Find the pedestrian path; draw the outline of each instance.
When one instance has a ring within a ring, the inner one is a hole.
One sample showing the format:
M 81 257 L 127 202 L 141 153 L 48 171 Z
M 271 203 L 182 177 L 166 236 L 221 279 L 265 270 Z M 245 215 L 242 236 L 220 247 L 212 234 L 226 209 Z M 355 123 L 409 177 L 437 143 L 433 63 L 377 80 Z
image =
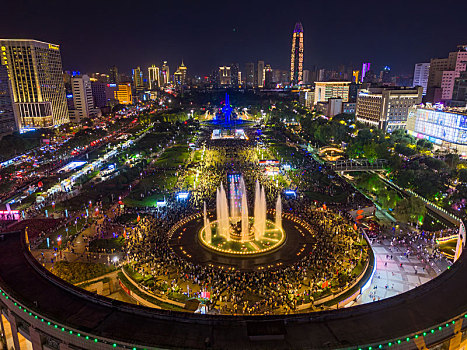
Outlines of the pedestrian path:
M 434 269 L 434 265 L 425 263 L 416 257 L 412 256 L 407 257 L 402 249 L 390 245 L 390 240 L 384 240 L 380 243 L 373 243 L 372 247 L 375 253 L 377 264 L 376 272 L 369 288 L 364 291 L 358 298 L 355 304 L 362 304 L 380 300 L 387 298 L 406 292 L 423 284 L 434 278 L 438 275 L 439 268 Z

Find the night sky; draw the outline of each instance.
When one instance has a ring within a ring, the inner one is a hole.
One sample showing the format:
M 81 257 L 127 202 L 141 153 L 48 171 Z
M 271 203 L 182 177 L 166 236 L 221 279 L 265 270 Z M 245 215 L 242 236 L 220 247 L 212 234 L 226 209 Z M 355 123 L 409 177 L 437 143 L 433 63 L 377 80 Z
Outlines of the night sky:
M 91 1 L 55 0 L 3 0 L 0 24 L 0 38 L 30 38 L 60 44 L 64 69 L 79 70 L 83 72 L 107 72 L 110 65 L 116 64 L 122 72 L 138 65 L 145 68 L 152 63 L 159 65 L 162 60 L 168 60 L 172 73 L 183 57 L 190 74 L 208 75 L 216 66 L 233 62 L 243 63 L 262 59 L 274 68 L 289 69 L 291 36 L 295 22 L 302 21 L 305 40 L 304 69 L 313 66 L 331 68 L 341 64 L 352 64 L 360 66 L 362 61 L 369 61 L 379 69 L 388 64 L 395 73 L 411 73 L 416 62 L 428 62 L 431 57 L 447 57 L 449 51 L 455 51 L 457 44 L 467 44 L 467 1 L 422 1 L 418 0 L 368 1 L 331 0 L 323 1 L 216 1 L 98 0 Z

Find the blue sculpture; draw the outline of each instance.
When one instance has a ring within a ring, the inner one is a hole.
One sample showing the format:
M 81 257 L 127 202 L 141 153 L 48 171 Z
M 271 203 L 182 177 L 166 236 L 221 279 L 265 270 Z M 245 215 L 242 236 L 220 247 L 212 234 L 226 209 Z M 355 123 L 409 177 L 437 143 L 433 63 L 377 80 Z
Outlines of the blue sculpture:
M 223 108 L 222 109 L 222 113 L 224 116 L 224 123 L 226 124 L 230 124 L 233 109 L 230 105 L 228 92 L 227 94 L 226 92 L 225 104 Z

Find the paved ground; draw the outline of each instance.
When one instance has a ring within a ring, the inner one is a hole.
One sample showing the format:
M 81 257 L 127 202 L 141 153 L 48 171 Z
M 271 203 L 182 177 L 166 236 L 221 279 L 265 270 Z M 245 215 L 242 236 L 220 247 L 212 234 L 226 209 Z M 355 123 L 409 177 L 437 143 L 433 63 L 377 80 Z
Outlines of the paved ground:
M 370 287 L 360 296 L 355 304 L 362 304 L 387 298 L 410 290 L 428 281 L 436 276 L 447 268 L 447 264 L 442 260 L 426 264 L 416 257 L 412 256 L 406 257 L 404 248 L 391 246 L 390 241 L 385 240 L 380 243 L 373 243 L 372 246 L 376 256 L 377 262 L 377 269 Z

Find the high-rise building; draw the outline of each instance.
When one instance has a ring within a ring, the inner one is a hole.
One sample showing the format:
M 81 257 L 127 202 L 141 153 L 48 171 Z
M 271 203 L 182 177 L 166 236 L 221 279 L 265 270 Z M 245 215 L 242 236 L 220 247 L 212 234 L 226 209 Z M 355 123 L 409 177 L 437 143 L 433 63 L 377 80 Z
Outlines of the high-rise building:
M 423 88 L 423 95 L 426 95 L 428 81 L 430 68 L 430 63 L 417 63 L 416 65 L 415 63 L 413 82 L 412 87 L 418 86 L 422 86 Z
M 369 63 L 363 63 L 362 68 L 361 78 L 361 82 L 364 82 L 365 77 L 370 70 L 371 68 L 371 63 L 367 62 Z
M 333 81 L 331 82 L 315 82 L 314 100 L 314 104 L 317 104 L 319 102 L 328 102 L 328 99 L 333 98 L 342 98 L 342 102 L 348 102 L 349 98 L 349 90 L 350 82 Z
M 359 79 L 360 77 L 360 71 L 358 70 L 353 70 L 352 73 L 352 78 L 353 76 L 352 81 L 353 83 L 357 84 L 361 81 Z
M 108 102 L 106 94 L 106 88 L 108 84 L 106 84 L 102 82 L 96 81 L 98 82 L 91 81 L 91 89 L 92 95 L 94 102 L 94 106 L 98 108 L 102 108 L 107 106 Z M 112 96 L 113 98 L 113 93 Z
M 313 105 L 314 93 L 308 88 L 304 88 L 306 89 L 300 89 L 299 94 L 299 103 L 308 108 L 311 108 Z
M 152 66 L 148 68 L 148 73 L 149 89 L 152 90 L 153 90 L 160 87 L 160 71 L 158 66 L 152 65 Z
M 219 84 L 222 86 L 230 86 L 232 81 L 231 80 L 231 68 L 228 66 L 220 66 L 219 69 Z
M 239 70 L 239 66 L 238 63 L 233 63 L 230 65 L 231 71 L 231 83 L 233 87 L 238 88 L 241 83 L 241 79 Z
M 77 76 L 72 78 L 72 88 L 73 98 L 74 110 L 70 111 L 70 119 L 72 122 L 79 123 L 82 119 L 92 117 L 90 116 L 96 114 L 92 93 L 91 81 L 87 75 Z
M 184 85 L 186 84 L 187 68 L 182 61 L 181 65 L 179 66 L 177 70 L 174 74 L 174 83 L 177 85 Z
M 245 83 L 248 88 L 253 88 L 255 84 L 254 80 L 255 74 L 255 70 L 254 65 L 255 64 L 250 62 L 245 64 Z
M 303 77 L 303 29 L 302 25 L 299 21 L 295 26 L 293 33 L 292 43 L 291 58 L 291 63 L 290 76 L 292 85 L 297 85 L 302 83 Z
M 452 99 L 451 104 L 454 104 L 458 106 L 467 106 L 467 71 L 465 71 L 460 73 L 460 77 L 456 78 L 454 86 Z
M 448 101 L 452 99 L 455 79 L 459 77 L 461 72 L 467 70 L 467 45 L 458 45 L 458 51 L 450 52 L 448 58 L 443 58 L 431 59 L 430 64 L 429 76 L 428 79 L 426 101 L 433 102 Z
M 392 87 L 390 88 L 377 88 L 361 89 L 358 95 L 356 109 L 356 117 L 357 121 L 391 132 L 397 129 L 405 129 L 410 106 L 421 104 L 423 87 L 411 88 L 398 88 Z
M 25 129 L 43 127 L 50 127 L 68 122 L 69 118 L 66 100 L 60 49 L 58 45 L 34 40 L 14 39 L 0 39 L 1 55 L 1 64 L 6 66 L 11 84 L 15 114 L 20 128 Z
M 391 82 L 392 75 L 391 74 L 391 70 L 389 66 L 385 66 L 381 72 L 380 73 L 380 79 L 381 83 L 386 84 L 390 84 Z
M 264 61 L 258 61 L 257 68 L 257 85 L 259 88 L 263 88 L 264 86 L 264 73 L 265 65 Z
M 116 84 L 117 84 L 120 82 L 120 78 L 118 70 L 118 68 L 114 65 L 115 66 L 111 66 L 109 72 L 109 83 Z
M 132 70 L 132 75 L 133 85 L 136 91 L 139 92 L 140 92 L 144 90 L 144 83 L 143 74 L 141 69 L 138 65 L 138 67 Z
M 269 89 L 274 87 L 273 78 L 273 70 L 269 64 L 268 63 L 265 67 L 264 71 L 265 73 L 265 82 L 264 86 Z
M 162 85 L 168 84 L 171 81 L 170 76 L 169 65 L 168 67 L 167 61 L 164 61 L 162 66 L 161 69 L 161 81 Z
M 310 71 L 308 70 L 303 70 L 303 84 L 309 84 L 310 82 Z
M 5 135 L 10 134 L 17 129 L 17 125 L 14 112 L 11 87 L 6 66 L 0 65 L 0 139 Z

